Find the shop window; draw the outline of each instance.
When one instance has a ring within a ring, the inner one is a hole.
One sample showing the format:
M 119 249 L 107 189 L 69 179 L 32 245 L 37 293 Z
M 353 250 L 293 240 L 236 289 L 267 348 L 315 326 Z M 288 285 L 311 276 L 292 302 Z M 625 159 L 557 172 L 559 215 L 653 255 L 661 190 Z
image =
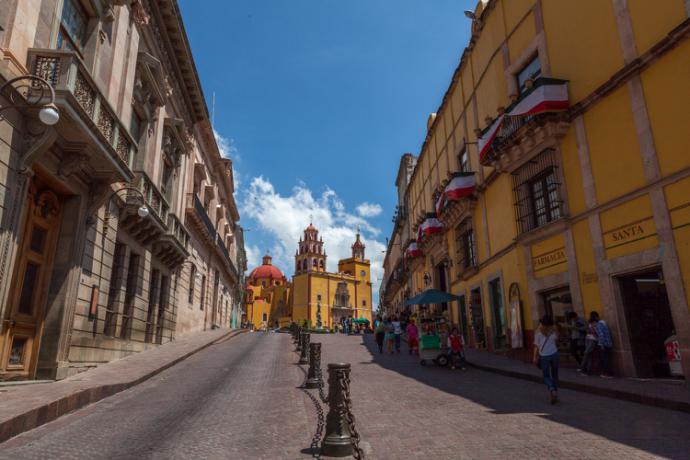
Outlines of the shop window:
M 459 257 L 458 263 L 462 270 L 473 267 L 477 265 L 475 240 L 475 236 L 473 231 L 471 219 L 466 219 L 456 228 L 456 246 Z
M 516 76 L 518 85 L 519 93 L 521 94 L 527 89 L 526 84 L 527 80 L 534 80 L 540 76 L 541 76 L 541 66 L 540 61 L 538 55 L 529 62 L 518 72 Z
M 120 295 L 124 284 L 126 249 L 126 245 L 121 242 L 116 243 L 113 258 L 113 262 L 110 279 L 110 285 L 108 293 L 108 298 L 106 306 L 106 312 L 104 324 L 104 335 L 111 336 L 115 335 L 115 330 L 117 323 L 117 317 L 119 313 Z
M 196 273 L 197 273 L 196 267 L 193 265 L 191 266 L 189 283 L 188 296 L 188 303 L 191 304 L 193 303 L 194 294 L 195 286 Z
M 123 339 L 129 339 L 131 336 L 131 331 L 133 323 L 134 306 L 139 283 L 139 272 L 142 267 L 140 266 L 141 258 L 139 255 L 132 253 L 130 256 L 127 275 L 124 308 L 122 318 L 122 324 L 120 332 L 120 337 Z
M 267 313 L 263 312 L 265 313 L 262 313 L 262 321 L 265 322 L 267 321 L 268 317 L 267 318 Z
M 77 0 L 65 0 L 63 7 L 57 41 L 57 48 L 76 51 L 81 55 L 87 39 L 88 16 Z
M 205 301 L 206 281 L 206 276 L 202 275 L 201 295 L 200 304 L 200 309 L 203 310 L 204 308 Z
M 562 201 L 560 197 L 560 185 L 557 174 L 557 167 L 554 150 L 547 150 L 519 169 L 513 174 L 516 215 L 520 232 L 526 232 L 547 224 L 562 217 Z

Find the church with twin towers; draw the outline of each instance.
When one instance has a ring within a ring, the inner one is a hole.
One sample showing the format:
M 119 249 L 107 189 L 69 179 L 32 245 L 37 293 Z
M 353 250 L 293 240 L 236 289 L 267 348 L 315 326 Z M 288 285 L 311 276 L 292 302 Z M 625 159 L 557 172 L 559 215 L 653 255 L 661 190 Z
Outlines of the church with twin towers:
M 326 244 L 316 228 L 311 222 L 297 243 L 293 276 L 290 281 L 280 269 L 272 264 L 272 258 L 267 254 L 263 259 L 262 265 L 253 269 L 247 279 L 245 310 L 246 319 L 256 328 L 286 326 L 292 322 L 316 328 L 332 329 L 343 318 L 365 318 L 372 321 L 372 290 L 370 262 L 365 255 L 365 246 L 358 231 L 351 247 L 351 257 L 339 260 L 337 272 L 328 272 Z

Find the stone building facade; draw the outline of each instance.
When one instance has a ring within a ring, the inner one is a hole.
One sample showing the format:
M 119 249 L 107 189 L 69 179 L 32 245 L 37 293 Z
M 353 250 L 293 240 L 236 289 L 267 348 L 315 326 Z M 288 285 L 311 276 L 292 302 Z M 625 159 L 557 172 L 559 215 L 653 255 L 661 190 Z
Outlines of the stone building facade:
M 429 118 L 427 136 L 418 157 L 404 156 L 398 174 L 399 207 L 384 264 L 385 272 L 381 290 L 382 305 L 389 312 L 404 311 L 404 300 L 431 286 L 459 295 L 461 301 L 428 309 L 425 314 L 444 314 L 460 326 L 470 346 L 529 360 L 538 318 L 548 313 L 561 325 L 570 311 L 586 317 L 596 310 L 612 329 L 614 366 L 619 374 L 638 377 L 690 376 L 690 260 L 687 249 L 690 242 L 690 159 L 684 127 L 690 117 L 690 75 L 686 64 L 690 58 L 690 5 L 687 1 L 599 0 L 560 2 L 529 0 L 481 0 L 470 16 L 472 35 L 438 111 Z
M 243 274 L 246 267 L 238 210 L 233 197 L 234 187 L 231 161 L 220 155 L 177 3 L 173 0 L 0 0 L 0 85 L 20 76 L 37 76 L 7 84 L 0 97 L 0 300 L 0 378 L 59 378 L 175 339 L 179 335 L 219 326 L 236 326 L 241 316 Z M 42 109 L 49 102 L 52 87 L 59 122 L 45 121 Z

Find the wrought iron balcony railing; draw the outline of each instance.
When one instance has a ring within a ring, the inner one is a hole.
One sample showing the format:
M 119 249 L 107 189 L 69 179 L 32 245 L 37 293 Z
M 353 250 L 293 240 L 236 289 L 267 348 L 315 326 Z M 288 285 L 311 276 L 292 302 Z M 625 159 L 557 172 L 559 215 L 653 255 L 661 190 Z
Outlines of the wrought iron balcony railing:
M 209 235 L 215 238 L 216 232 L 215 227 L 212 222 L 204 206 L 198 197 L 199 196 L 193 195 L 193 202 L 195 211 L 200 220 L 202 221 Z
M 137 153 L 136 144 L 106 98 L 100 91 L 79 57 L 72 50 L 30 49 L 28 55 L 31 72 L 35 75 L 45 79 L 55 89 L 57 105 L 69 115 L 81 118 L 95 134 L 107 151 L 110 161 L 117 164 L 123 175 L 125 180 L 131 180 L 132 176 L 131 166 Z
M 134 186 L 141 191 L 152 214 L 162 227 L 167 228 L 168 224 L 168 220 L 169 206 L 162 194 L 144 171 L 137 171 L 135 179 Z
M 189 232 L 188 232 L 180 219 L 174 214 L 170 213 L 168 216 L 168 228 L 169 232 L 177 241 L 183 248 L 187 249 L 189 244 L 190 236 Z

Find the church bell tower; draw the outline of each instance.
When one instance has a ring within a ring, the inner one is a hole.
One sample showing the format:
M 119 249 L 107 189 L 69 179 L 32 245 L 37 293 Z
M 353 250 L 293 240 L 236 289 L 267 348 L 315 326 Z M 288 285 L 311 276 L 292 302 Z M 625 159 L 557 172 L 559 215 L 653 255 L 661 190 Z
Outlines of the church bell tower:
M 323 248 L 323 240 L 319 237 L 317 229 L 311 223 L 304 231 L 304 235 L 300 239 L 298 243 L 298 248 L 295 254 L 295 275 L 313 272 L 326 272 L 326 260 L 327 256 Z

